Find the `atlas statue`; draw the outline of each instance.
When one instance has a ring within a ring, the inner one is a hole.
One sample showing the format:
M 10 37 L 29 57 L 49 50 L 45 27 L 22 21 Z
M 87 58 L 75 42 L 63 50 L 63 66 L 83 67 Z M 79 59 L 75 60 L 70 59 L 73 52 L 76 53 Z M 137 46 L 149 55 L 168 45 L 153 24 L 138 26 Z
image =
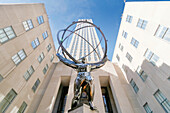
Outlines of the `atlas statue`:
M 92 71 L 101 67 L 106 63 L 107 59 L 107 54 L 106 56 L 107 50 L 107 42 L 105 37 L 103 33 L 100 29 L 99 27 L 98 27 L 94 24 L 86 20 L 84 21 L 80 21 L 74 22 L 65 29 L 59 31 L 57 35 L 57 39 L 59 43 L 59 47 L 56 55 L 57 55 L 61 62 L 77 71 L 77 76 L 74 83 L 74 96 L 72 100 L 72 103 L 71 108 L 73 108 L 77 106 L 81 103 L 84 103 L 89 104 L 91 110 L 95 110 L 97 108 L 93 105 L 94 91 L 93 76 L 89 73 Z M 79 59 L 75 59 L 65 48 L 63 43 L 70 35 L 74 34 L 81 38 L 88 43 L 93 49 L 91 52 Z M 87 42 L 86 37 L 84 37 L 77 33 L 76 32 L 81 29 L 87 28 L 88 27 L 94 27 L 99 30 L 103 38 L 100 40 L 99 44 L 95 47 L 94 47 L 88 42 Z M 99 45 L 100 44 L 102 39 L 104 39 L 104 42 L 105 48 L 103 56 L 100 58 L 98 62 L 87 62 L 87 58 L 85 58 L 93 52 L 96 52 L 97 55 L 99 53 L 97 53 L 96 49 Z M 86 23 L 87 26 L 79 27 L 79 28 L 74 30 L 74 31 L 68 29 L 72 26 L 76 24 L 83 24 L 81 23 Z M 60 35 L 59 35 L 62 31 L 63 33 L 60 39 Z M 65 37 L 66 32 L 68 32 L 70 33 L 66 36 Z M 62 56 L 59 52 L 60 48 L 61 50 Z M 88 101 L 83 101 L 83 99 L 86 100 Z

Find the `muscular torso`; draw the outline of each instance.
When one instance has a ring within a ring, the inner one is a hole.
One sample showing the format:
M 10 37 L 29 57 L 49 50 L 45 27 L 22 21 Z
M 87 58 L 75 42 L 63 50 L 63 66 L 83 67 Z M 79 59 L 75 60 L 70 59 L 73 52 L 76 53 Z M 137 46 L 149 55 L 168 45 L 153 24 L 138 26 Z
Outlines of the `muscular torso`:
M 77 69 L 78 73 L 81 72 L 90 72 L 91 70 L 91 66 L 90 65 L 82 64 L 80 66 L 79 64 Z
M 78 72 L 77 79 L 81 80 L 85 79 L 91 81 L 93 79 L 90 74 L 91 68 L 91 66 L 87 65 L 79 65 L 77 71 Z

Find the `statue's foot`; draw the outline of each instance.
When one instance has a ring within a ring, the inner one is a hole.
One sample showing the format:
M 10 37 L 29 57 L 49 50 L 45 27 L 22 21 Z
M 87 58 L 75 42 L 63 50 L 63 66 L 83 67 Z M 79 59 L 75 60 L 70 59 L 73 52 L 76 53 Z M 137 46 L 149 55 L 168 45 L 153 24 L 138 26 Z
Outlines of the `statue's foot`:
M 92 110 L 97 110 L 97 107 L 92 105 L 94 104 L 91 102 L 89 102 L 90 108 Z
M 97 107 L 95 106 L 90 106 L 90 109 L 93 110 L 97 110 Z
M 72 108 L 76 107 L 78 102 L 76 101 L 78 100 L 73 100 L 72 103 L 71 109 Z

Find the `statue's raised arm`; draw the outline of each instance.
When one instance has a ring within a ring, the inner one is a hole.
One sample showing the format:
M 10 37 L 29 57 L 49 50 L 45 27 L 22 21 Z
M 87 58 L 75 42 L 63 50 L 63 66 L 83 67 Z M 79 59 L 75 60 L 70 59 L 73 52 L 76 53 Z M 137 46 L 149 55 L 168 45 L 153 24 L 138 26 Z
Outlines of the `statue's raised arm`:
M 57 55 L 61 62 L 62 62 L 66 65 L 75 69 L 77 69 L 76 63 L 72 61 L 65 58 L 58 53 L 55 55 Z
M 92 70 L 100 68 L 105 65 L 106 61 L 108 60 L 106 56 L 102 61 L 96 63 L 92 63 L 90 64 L 91 66 L 91 71 L 94 71 Z

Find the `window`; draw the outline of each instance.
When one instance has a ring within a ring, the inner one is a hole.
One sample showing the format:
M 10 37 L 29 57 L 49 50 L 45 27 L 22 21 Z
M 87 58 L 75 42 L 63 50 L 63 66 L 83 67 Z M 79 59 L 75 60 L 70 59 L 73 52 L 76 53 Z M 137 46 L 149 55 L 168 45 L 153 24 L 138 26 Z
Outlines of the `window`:
M 120 58 L 117 53 L 116 57 L 119 62 L 120 60 Z
M 131 44 L 135 47 L 137 48 L 139 43 L 136 39 L 132 38 L 131 40 Z
M 17 113 L 24 113 L 25 110 L 27 106 L 28 105 L 24 102 L 23 102 L 19 109 Z
M 153 65 L 156 65 L 156 63 L 159 59 L 159 57 L 151 51 L 148 49 L 147 49 L 144 55 L 146 59 L 150 61 Z
M 108 89 L 107 87 L 103 87 L 101 88 L 103 101 L 105 109 L 105 113 L 113 113 L 112 107 L 113 105 L 111 103 L 111 99 L 109 98 L 111 98 L 109 94 Z M 117 111 L 117 109 L 114 110 Z
M 54 54 L 51 55 L 51 60 L 50 61 L 52 62 L 54 58 Z
M 33 24 L 31 19 L 25 21 L 24 20 L 23 25 L 26 31 L 30 30 L 30 29 L 34 28 Z
M 38 60 L 40 64 L 45 57 L 43 52 L 39 55 Z
M 146 80 L 148 76 L 144 71 L 143 68 L 142 70 L 140 66 L 139 65 L 136 71 L 139 76 L 140 76 L 143 81 L 147 81 Z
M 34 70 L 33 66 L 30 66 L 30 67 L 26 72 L 23 77 L 24 77 L 27 82 L 31 76 L 34 72 Z
M 139 19 L 137 25 L 137 27 L 144 29 L 145 29 L 148 22 L 145 20 Z
M 138 92 L 139 90 L 139 89 L 135 82 L 134 83 L 133 79 L 131 79 L 130 83 L 133 88 L 136 94 Z
M 45 75 L 48 69 L 48 65 L 47 63 L 43 70 L 43 72 Z
M 132 62 L 132 58 L 133 59 L 131 55 L 127 52 L 126 57 L 130 62 Z
M 54 107 L 58 109 L 53 109 L 53 112 L 52 113 L 54 112 L 58 113 L 64 113 L 67 111 L 64 111 L 65 108 L 68 95 L 68 87 L 60 85 L 59 91 L 61 92 L 61 95 L 57 95 L 56 101 L 56 103 L 58 99 L 58 105 L 57 103 Z M 54 111 L 54 110 L 55 110 L 56 111 Z
M 170 102 L 162 93 L 159 89 L 155 92 L 154 96 L 156 99 L 161 105 L 165 111 L 166 113 L 170 113 Z
M 0 29 L 0 41 L 1 43 L 5 43 L 7 41 L 16 37 L 16 34 L 15 34 L 13 29 L 12 26 L 11 26 L 4 28 Z
M 42 34 L 44 41 L 48 36 L 48 35 L 47 31 Z
M 26 54 L 23 48 L 22 50 L 21 50 L 16 54 L 13 56 L 12 57 L 13 62 L 17 65 L 23 60 L 26 58 Z
M 170 80 L 170 76 L 169 75 L 168 80 Z
M 41 45 L 40 44 L 39 39 L 37 38 L 31 42 L 31 44 L 34 50 L 37 46 Z
M 17 95 L 17 94 L 12 88 L 10 91 L 0 103 L 0 112 L 2 113 L 6 112 L 5 111 L 12 102 Z
M 123 47 L 124 49 L 123 44 L 122 46 L 120 42 L 119 47 L 119 48 L 122 52 L 123 51 Z
M 0 83 L 3 79 L 3 78 L 1 74 L 0 75 Z
M 128 15 L 127 14 L 126 22 L 127 22 L 131 23 L 133 18 L 132 16 Z
M 123 37 L 126 38 L 127 38 L 127 34 L 128 36 L 127 32 L 123 31 L 122 34 Z
M 148 104 L 149 103 L 145 103 L 143 106 L 146 112 L 147 113 L 153 113 L 153 112 L 150 108 Z
M 51 48 L 51 44 L 50 43 L 47 47 L 47 51 L 49 52 Z
M 170 29 L 166 27 L 159 25 L 155 34 L 155 36 L 170 42 Z
M 40 83 L 40 81 L 41 80 L 37 79 L 32 88 L 33 92 L 35 92 Z
M 41 16 L 37 17 L 37 18 L 39 25 L 43 23 L 44 23 L 44 21 L 43 16 Z

